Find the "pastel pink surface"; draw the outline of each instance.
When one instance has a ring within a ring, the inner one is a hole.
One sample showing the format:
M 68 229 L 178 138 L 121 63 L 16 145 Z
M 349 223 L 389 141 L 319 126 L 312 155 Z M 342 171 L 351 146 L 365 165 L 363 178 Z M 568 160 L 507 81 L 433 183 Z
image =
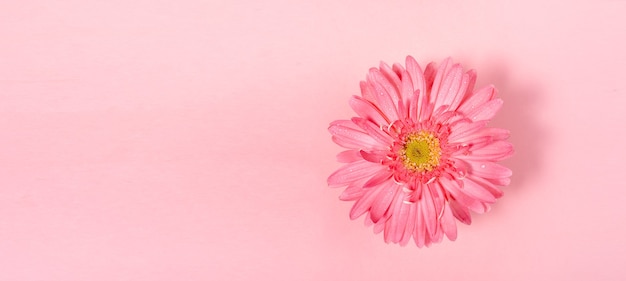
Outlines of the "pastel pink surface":
M 626 45 L 626 1 L 578 2 L 541 1 L 450 3 L 435 1 L 315 1 L 269 1 L 17 1 L 0 3 L 0 254 L 0 280 L 523 280 L 618 280 L 626 276 L 626 236 L 622 158 L 626 158 L 624 124 Z M 330 121 L 353 116 L 348 102 L 369 69 L 381 61 L 400 62 L 410 53 L 422 64 L 449 56 L 478 72 L 477 87 L 494 84 L 505 104 L 491 125 L 511 129 L 516 156 L 503 162 L 514 171 L 511 183 L 489 213 L 472 215 L 472 226 L 459 225 L 458 238 L 424 249 L 386 244 L 359 221 L 349 221 L 350 203 L 337 200 L 341 190 L 327 187 L 326 178 L 339 166 L 334 157 L 339 150 L 326 130 Z

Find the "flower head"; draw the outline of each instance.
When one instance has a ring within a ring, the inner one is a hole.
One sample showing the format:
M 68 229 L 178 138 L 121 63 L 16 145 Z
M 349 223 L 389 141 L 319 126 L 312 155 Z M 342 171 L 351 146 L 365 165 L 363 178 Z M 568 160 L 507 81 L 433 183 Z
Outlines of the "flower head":
M 470 210 L 477 213 L 485 213 L 503 192 L 498 188 L 509 184 L 512 171 L 496 162 L 513 155 L 513 146 L 505 140 L 509 137 L 509 132 L 503 129 L 487 127 L 488 122 L 502 106 L 502 100 L 496 97 L 496 89 L 491 85 L 474 92 L 476 73 L 472 70 L 464 72 L 461 66 L 447 59 L 437 68 L 430 62 L 423 72 L 416 60 L 410 56 L 406 58 L 406 67 L 395 63 L 392 68 L 383 63 L 377 68 L 371 68 L 365 80 L 360 83 L 362 96 L 353 96 L 349 103 L 358 116 L 348 120 L 338 120 L 331 123 L 329 129 L 334 142 L 347 149 L 337 155 L 338 161 L 346 163 L 328 177 L 328 184 L 332 187 L 346 187 L 339 199 L 355 202 L 350 213 L 351 220 L 366 214 L 366 224 L 374 226 L 374 233 L 384 232 L 384 241 L 405 245 L 413 238 L 418 247 L 427 246 L 442 241 L 444 235 L 453 240 L 457 238 L 456 219 L 466 224 L 471 224 Z

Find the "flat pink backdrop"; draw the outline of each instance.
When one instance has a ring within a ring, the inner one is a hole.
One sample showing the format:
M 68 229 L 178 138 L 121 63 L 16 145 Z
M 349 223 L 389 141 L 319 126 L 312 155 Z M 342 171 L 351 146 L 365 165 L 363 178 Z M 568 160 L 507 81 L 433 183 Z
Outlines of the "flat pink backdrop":
M 382 1 L 119 1 L 33 1 L 0 1 L 0 280 L 557 280 L 622 280 L 626 277 L 625 136 L 626 2 L 622 1 Z M 347 219 L 351 203 L 337 200 L 341 190 L 326 187 L 326 177 L 339 166 L 334 157 L 339 150 L 326 131 L 329 121 L 354 115 L 346 103 L 369 68 L 381 61 L 400 62 L 410 53 L 423 64 L 449 56 L 478 72 L 478 86 L 494 83 L 506 104 L 492 124 L 510 129 L 517 156 L 505 162 L 514 170 L 513 181 L 490 213 L 475 216 L 472 226 L 460 226 L 458 240 L 422 249 L 389 245 L 358 221 Z

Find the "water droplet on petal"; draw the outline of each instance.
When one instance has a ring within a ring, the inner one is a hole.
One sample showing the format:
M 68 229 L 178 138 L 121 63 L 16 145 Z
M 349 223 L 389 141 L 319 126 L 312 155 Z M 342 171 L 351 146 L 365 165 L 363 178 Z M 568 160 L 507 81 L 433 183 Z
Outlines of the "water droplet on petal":
M 459 169 L 457 173 L 458 175 L 457 179 L 462 180 L 466 177 L 467 173 L 468 172 L 464 169 Z
M 486 165 L 484 164 L 483 163 L 480 167 L 484 169 L 485 167 L 486 169 Z

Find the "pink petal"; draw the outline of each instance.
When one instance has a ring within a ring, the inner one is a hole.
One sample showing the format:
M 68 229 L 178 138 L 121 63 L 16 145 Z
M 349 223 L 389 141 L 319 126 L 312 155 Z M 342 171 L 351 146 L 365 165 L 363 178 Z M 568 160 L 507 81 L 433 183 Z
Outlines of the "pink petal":
M 495 185 L 500 186 L 508 186 L 512 180 L 508 177 L 504 178 L 496 179 L 484 179 Z
M 359 129 L 361 128 L 355 128 L 351 125 L 345 122 L 340 123 L 338 122 L 333 122 L 329 128 L 329 132 L 333 135 L 332 139 L 339 145 L 346 148 L 351 149 L 378 149 L 382 150 L 387 148 L 387 144 L 383 143 L 379 143 L 376 139 L 364 132 Z
M 360 152 L 358 150 L 345 150 L 347 151 L 340 152 L 336 157 L 338 162 L 345 163 L 349 163 L 364 159 L 360 156 Z
M 458 113 L 454 111 L 447 111 L 448 109 L 448 105 L 445 105 L 438 108 L 443 112 L 433 114 L 434 117 L 433 120 L 435 123 L 444 124 L 448 124 L 449 120 L 453 119 L 453 117 L 459 116 L 459 113 Z
M 364 221 L 364 225 L 367 227 L 369 227 L 376 224 L 372 221 L 369 213 L 366 213 L 366 214 Z M 375 233 L 377 233 L 376 231 Z
M 358 96 L 354 96 L 350 99 L 349 104 L 354 111 L 361 117 L 365 119 L 369 120 L 373 122 L 379 126 L 386 126 L 390 124 L 390 123 L 386 116 L 381 112 L 369 101 L 365 99 Z
M 462 101 L 466 98 L 467 94 L 472 92 L 471 91 L 473 90 L 474 84 L 476 80 L 476 73 L 474 70 L 470 70 L 463 75 L 463 78 L 461 84 L 454 100 L 450 104 L 450 110 L 457 110 L 458 107 Z
M 442 187 L 460 204 L 478 213 L 484 213 L 484 208 L 479 201 L 467 195 L 461 191 L 458 181 L 448 179 L 440 176 L 439 181 Z
M 450 68 L 451 59 L 447 57 L 437 69 L 433 84 L 432 83 L 432 88 L 430 92 L 432 96 L 429 96 L 429 101 L 433 103 L 436 99 L 440 91 L 440 89 L 445 78 Z
M 407 56 L 405 64 L 406 64 L 406 70 L 408 73 L 411 80 L 413 86 L 414 86 L 413 90 L 418 90 L 423 93 L 426 91 L 426 86 L 425 82 L 424 74 L 421 68 L 415 59 L 411 56 Z
M 330 175 L 327 181 L 330 187 L 335 187 L 341 186 L 349 184 L 354 181 L 364 178 L 368 178 L 373 176 L 387 168 L 379 164 L 372 163 L 364 160 L 362 161 L 358 161 L 351 163 L 346 164 Z
M 479 149 L 495 141 L 504 140 L 510 136 L 510 132 L 506 130 L 497 128 L 483 127 L 478 130 L 465 133 L 463 136 L 457 137 L 453 129 L 454 141 L 449 142 L 472 144 L 474 150 Z M 456 124 L 451 128 L 461 128 L 464 124 Z M 488 120 L 483 120 L 474 123 L 482 123 L 487 124 Z
M 354 181 L 349 184 L 339 197 L 340 200 L 347 201 L 352 201 L 356 200 L 360 198 L 364 195 L 367 190 L 363 188 L 363 184 L 368 180 L 367 176 L 366 178 L 359 179 Z
M 471 205 L 466 206 L 470 209 L 468 210 L 470 210 L 479 214 L 480 214 L 484 213 L 488 211 L 488 207 L 487 205 L 480 202 L 480 201 L 477 200 L 473 202 L 475 203 Z
M 390 212 L 389 219 L 386 224 L 384 236 L 386 242 L 392 242 L 396 243 L 400 242 L 404 233 L 407 221 L 408 215 L 409 205 L 403 202 L 406 196 L 405 192 L 397 192 L 396 196 L 393 203 L 390 208 Z
M 393 91 L 396 93 L 401 94 L 401 81 L 399 77 L 386 63 L 382 62 L 381 62 L 379 67 L 380 71 L 389 83 L 393 86 Z
M 380 185 L 390 179 L 393 173 L 389 170 L 384 170 L 380 172 L 379 172 L 372 177 L 366 182 L 363 184 L 363 188 L 367 188 L 374 187 Z
M 399 120 L 404 120 L 404 121 L 408 120 L 408 108 L 402 100 L 399 100 L 396 107 L 397 109 Z
M 495 95 L 496 91 L 492 84 L 486 87 L 479 90 L 462 102 L 457 111 L 461 112 L 465 114 L 487 102 L 492 99 Z
M 467 117 L 475 121 L 478 120 L 489 120 L 493 118 L 503 105 L 503 101 L 500 99 L 494 99 L 470 111 L 466 115 Z
M 370 162 L 375 163 L 382 164 L 383 160 L 387 159 L 387 152 L 385 151 L 376 150 L 372 151 L 367 151 L 361 150 L 359 153 L 362 158 L 363 159 Z
M 480 134 L 485 135 L 491 136 L 491 139 L 495 141 L 508 139 L 510 136 L 510 132 L 507 130 L 499 128 L 495 128 L 487 127 L 481 130 Z
M 491 206 L 487 203 L 482 203 L 483 207 L 484 205 L 485 212 L 489 212 L 491 210 Z
M 352 118 L 353 122 L 356 124 L 379 143 L 384 145 L 389 148 L 390 148 L 394 141 L 394 140 L 387 132 L 382 130 L 382 129 L 372 122 L 364 119 L 358 118 Z
M 413 83 L 411 80 L 411 76 L 407 70 L 401 69 L 400 76 L 400 95 L 405 102 L 406 103 L 408 96 L 412 95 L 415 91 L 413 87 Z
M 429 82 L 424 75 L 424 73 L 419 65 L 412 56 L 407 56 L 406 61 L 406 70 L 408 74 L 408 77 L 403 76 L 402 80 L 407 80 L 407 82 L 411 82 L 413 89 L 414 97 L 410 98 L 409 116 L 414 123 L 417 123 L 420 115 L 421 109 L 421 105 L 427 102 L 427 82 L 432 83 L 432 78 Z M 431 67 L 429 72 L 432 72 L 432 65 L 428 65 Z
M 445 234 L 448 238 L 451 241 L 455 241 L 457 237 L 457 229 L 454 217 L 450 208 L 444 208 L 443 215 L 441 219 L 441 225 Z
M 332 122 L 331 122 L 329 126 L 329 127 L 336 126 L 342 126 L 351 128 L 355 129 L 359 129 L 359 127 L 350 120 L 336 120 Z
M 436 226 L 435 232 L 430 235 L 430 239 L 432 243 L 438 243 L 442 241 L 443 239 L 444 233 L 440 223 L 440 221 L 437 222 L 437 228 Z
M 471 167 L 471 174 L 481 177 L 489 179 L 497 179 L 510 177 L 512 174 L 511 170 L 503 166 L 496 163 L 490 162 L 467 161 Z
M 373 85 L 377 85 L 382 87 L 386 93 L 390 96 L 394 103 L 397 103 L 398 100 L 400 100 L 399 85 L 394 85 L 394 82 L 388 79 L 384 73 L 382 69 L 371 68 L 369 74 L 374 82 Z M 396 75 L 392 71 L 392 75 Z M 399 79 L 397 82 L 400 83 Z
M 419 202 L 423 212 L 427 231 L 430 233 L 434 233 L 436 228 L 437 218 L 438 214 L 437 214 L 435 209 L 435 205 L 432 199 L 429 185 L 424 185 L 422 191 L 422 196 Z
M 359 199 L 353 206 L 350 212 L 350 218 L 354 220 L 367 212 L 371 207 L 378 195 L 386 189 L 381 186 L 377 187 L 373 188 L 367 190 L 364 196 Z
M 469 155 L 462 155 L 458 156 L 458 158 L 470 160 L 487 161 L 500 161 L 512 156 L 513 152 L 513 146 L 509 142 L 503 141 L 496 141 L 487 144 L 475 150 L 471 149 Z
M 409 101 L 409 110 L 408 108 L 409 113 L 409 117 L 413 122 L 414 123 L 418 123 L 419 121 L 420 116 L 421 108 L 419 101 L 422 96 L 423 96 L 420 92 L 419 90 L 416 90 Z
M 367 82 L 365 81 L 361 81 L 359 85 L 360 85 L 361 94 L 364 99 L 376 105 L 376 101 L 377 101 L 375 92 L 371 85 Z
M 483 178 L 472 175 L 468 175 L 468 178 L 479 184 L 489 192 L 496 198 L 500 198 L 503 194 L 502 190 L 501 190 L 497 187 L 496 186 L 497 184 L 488 179 Z M 506 178 L 504 179 L 509 179 L 510 181 L 510 178 Z
M 399 189 L 399 185 L 392 181 L 388 181 L 387 184 L 382 184 L 379 188 L 383 189 L 377 196 L 374 200 L 372 204 L 370 212 L 372 221 L 376 223 L 383 217 L 389 208 L 396 194 Z
M 462 139 L 473 134 L 477 132 L 487 125 L 487 121 L 483 121 L 471 122 L 469 120 L 466 122 L 459 122 L 451 128 L 451 133 L 448 138 L 450 142 L 454 143 L 463 141 Z
M 409 202 L 414 203 L 418 202 L 421 197 L 422 191 L 424 187 L 420 180 L 416 179 L 411 179 L 407 184 L 407 195 L 408 193 L 407 200 Z
M 454 216 L 460 221 L 465 224 L 470 225 L 471 223 L 471 215 L 467 207 L 463 206 L 460 204 L 455 200 L 450 200 L 449 202 L 449 206 Z
M 443 188 L 438 181 L 435 181 L 430 184 L 431 188 L 429 188 L 431 192 L 433 202 L 435 207 L 435 211 L 438 216 L 440 216 L 445 205 L 446 200 L 444 195 L 443 192 Z
M 415 229 L 416 221 L 416 204 L 408 204 L 403 202 L 403 210 L 407 208 L 408 208 L 408 216 L 406 220 L 406 223 L 404 231 L 401 238 L 400 243 L 402 245 L 407 245 L 413 235 Z
M 466 72 L 466 73 L 469 77 L 467 88 L 464 95 L 462 100 L 458 101 L 461 102 L 466 99 L 470 94 L 471 96 L 474 92 L 475 84 L 477 77 L 476 71 L 472 69 Z
M 431 118 L 434 107 L 434 104 L 432 103 L 428 103 L 427 104 L 426 99 L 421 99 L 425 102 L 423 104 L 419 105 L 420 109 L 420 114 L 418 122 L 419 121 L 425 121 Z
M 471 145 L 471 147 L 470 147 L 472 151 L 477 151 L 488 145 L 493 142 L 493 140 L 491 136 L 483 135 L 481 137 L 480 133 L 478 133 L 463 139 L 463 142 L 472 144 Z
M 436 73 L 437 75 L 437 70 L 435 62 L 430 62 L 426 67 L 423 74 L 424 75 L 425 87 L 426 87 L 423 93 L 427 93 L 431 92 L 435 78 Z M 428 96 L 424 96 L 425 101 L 426 100 L 430 99 L 429 98 Z
M 416 109 L 411 107 L 411 102 L 414 97 L 415 93 L 409 74 L 404 70 L 399 75 L 401 75 L 401 83 L 400 87 L 401 99 L 398 106 L 399 110 L 400 117 L 403 119 L 408 119 L 416 115 L 411 111 Z M 402 110 L 400 110 L 400 105 L 402 105 Z
M 413 234 L 416 245 L 420 248 L 424 246 L 426 243 L 426 229 L 425 222 L 422 209 L 418 205 L 416 208 L 416 225 L 414 230 L 414 234 Z
M 456 63 L 449 72 L 444 75 L 442 83 L 437 93 L 433 92 L 435 96 L 435 109 L 445 105 L 451 105 L 454 101 L 456 97 L 461 86 L 461 83 L 463 79 L 463 70 L 461 66 Z
M 364 147 L 368 148 L 372 148 L 367 145 L 364 145 L 363 143 L 350 139 L 334 136 L 331 139 L 337 144 L 345 148 L 352 149 L 356 149 Z
M 386 221 L 384 220 L 379 220 L 376 224 L 375 222 L 374 228 L 373 230 L 375 234 L 377 234 L 381 232 L 385 229 Z M 368 215 L 369 216 L 370 216 L 369 212 Z
M 389 90 L 392 90 L 392 86 L 386 80 L 376 69 L 372 69 L 369 74 L 367 78 L 368 83 L 370 88 L 373 89 L 372 93 L 374 93 L 375 100 L 375 104 L 379 109 L 382 112 L 391 120 L 398 120 L 398 115 L 396 107 L 397 102 L 398 98 L 394 92 L 389 92 Z
M 494 203 L 496 200 L 495 196 L 491 193 L 484 187 L 478 183 L 472 180 L 471 178 L 467 177 L 462 181 L 463 185 L 460 186 L 460 190 L 466 194 L 482 202 L 490 203 Z
M 366 190 L 360 187 L 355 186 L 351 186 L 347 188 L 340 194 L 339 199 L 343 201 L 353 201 L 360 198 L 364 195 Z
M 406 71 L 404 67 L 404 66 L 399 63 L 395 63 L 392 65 L 392 69 L 394 72 L 398 77 L 402 77 L 402 72 Z

